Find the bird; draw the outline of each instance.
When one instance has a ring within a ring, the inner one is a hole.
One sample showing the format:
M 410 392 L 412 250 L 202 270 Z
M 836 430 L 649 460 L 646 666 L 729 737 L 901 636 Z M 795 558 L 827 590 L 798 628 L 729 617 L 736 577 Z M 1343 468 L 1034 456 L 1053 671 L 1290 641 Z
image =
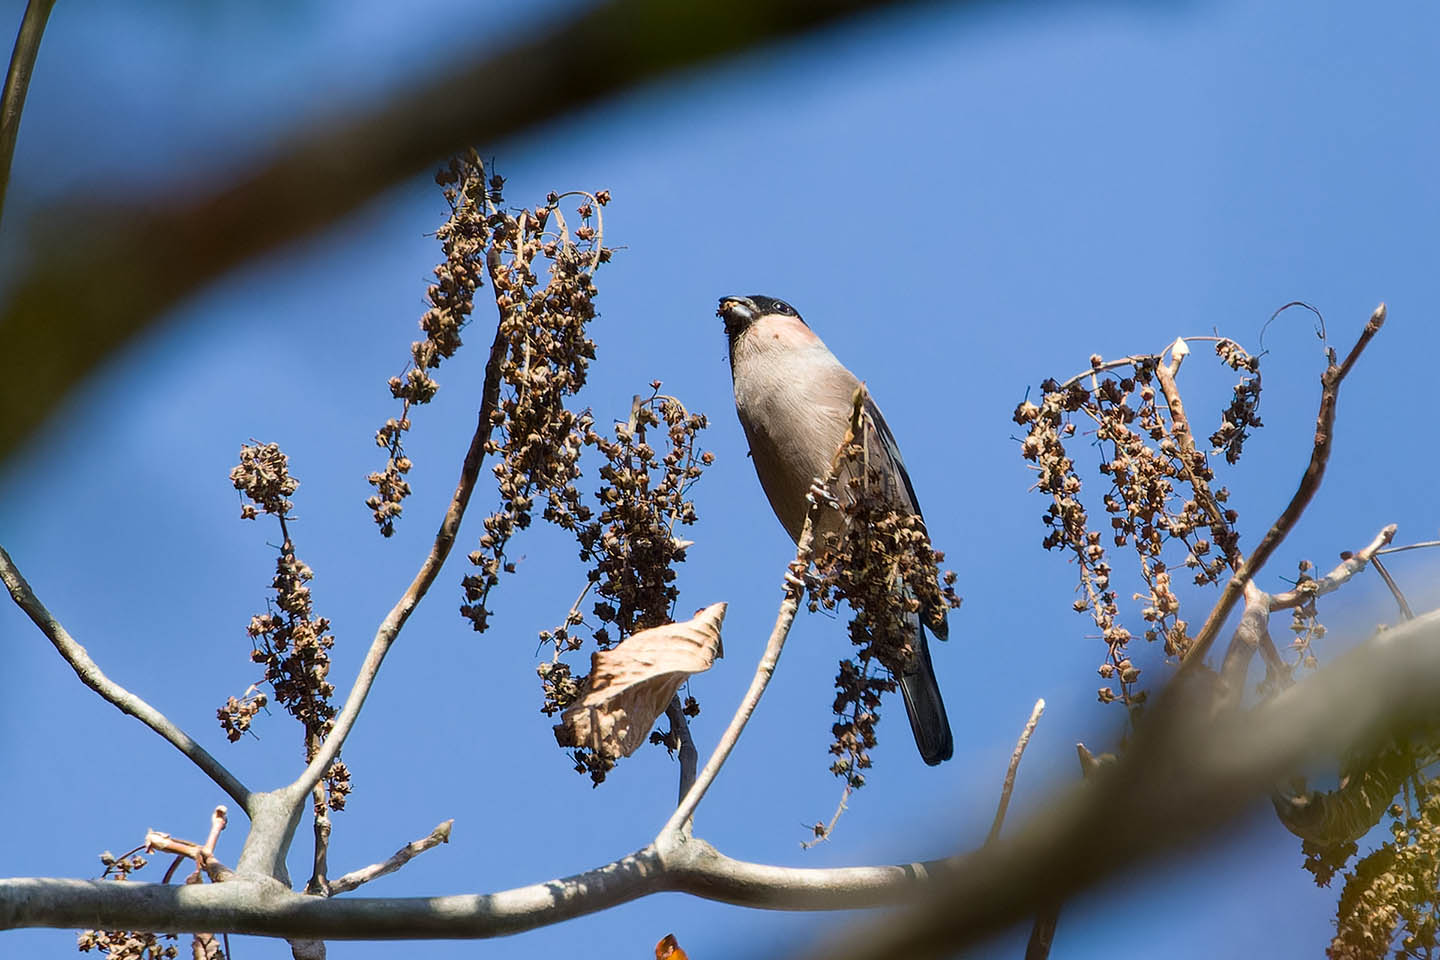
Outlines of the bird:
M 736 409 L 761 486 L 784 530 L 798 543 L 810 505 L 811 485 L 827 476 L 850 421 L 854 394 L 861 382 L 835 356 L 789 303 L 767 295 L 722 296 L 717 311 L 727 334 Z M 925 627 L 919 615 L 909 614 L 914 627 L 913 656 L 896 677 L 923 762 L 933 766 L 952 757 L 954 740 L 932 664 Z M 867 392 L 864 401 L 868 462 L 884 484 L 885 494 L 895 507 L 922 519 L 920 506 L 894 436 L 879 409 Z M 949 634 L 944 608 L 924 613 L 932 631 L 941 640 Z

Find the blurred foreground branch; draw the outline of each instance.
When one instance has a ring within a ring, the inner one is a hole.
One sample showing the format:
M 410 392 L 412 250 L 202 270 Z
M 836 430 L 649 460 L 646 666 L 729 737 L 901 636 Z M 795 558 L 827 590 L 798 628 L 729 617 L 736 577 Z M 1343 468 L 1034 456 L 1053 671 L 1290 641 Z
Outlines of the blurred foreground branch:
M 1440 719 L 1440 614 L 1438 610 L 1383 632 L 1256 709 L 1213 718 L 1208 710 L 1183 708 L 1193 690 L 1174 689 L 1157 704 L 1124 758 L 1030 820 L 1022 830 L 962 859 L 962 868 L 940 879 L 918 905 L 837 937 L 808 955 L 829 960 L 871 960 L 903 955 L 909 960 L 950 955 L 1023 919 L 1037 904 L 1060 900 L 1189 846 L 1252 809 L 1274 784 L 1309 758 L 1328 758 L 1433 727 Z M 1125 858 L 1115 856 L 1113 824 L 1125 823 Z M 1190 683 L 1212 682 L 1197 674 Z
M 490 144 L 662 75 L 773 39 L 788 37 L 895 0 L 743 0 L 673 3 L 662 0 L 615 0 L 585 10 L 569 21 L 509 41 L 499 51 L 488 46 L 432 78 L 395 91 L 368 109 L 339 117 L 305 118 L 265 157 L 221 184 L 169 189 L 157 197 L 84 197 L 36 216 L 36 235 L 26 240 L 33 257 L 0 306 L 0 339 L 13 359 L 0 378 L 0 459 L 8 456 L 78 380 L 170 307 L 251 258 L 325 228 L 395 184 L 471 143 Z M 79 211 L 86 228 L 45 231 L 44 225 L 73 224 Z
M 55 0 L 29 0 L 17 35 L 0 101 L 0 215 L 3 215 L 4 204 L 19 127 L 31 77 L 44 29 Z

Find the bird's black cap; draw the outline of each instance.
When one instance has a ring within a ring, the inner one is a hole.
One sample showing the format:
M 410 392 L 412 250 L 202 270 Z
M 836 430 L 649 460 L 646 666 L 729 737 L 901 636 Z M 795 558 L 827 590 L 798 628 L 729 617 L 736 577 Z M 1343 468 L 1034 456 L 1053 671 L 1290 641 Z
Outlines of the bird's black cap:
M 772 315 L 788 316 L 803 320 L 793 306 L 783 300 L 766 295 L 752 294 L 747 296 L 730 295 L 720 298 L 717 315 L 724 319 L 727 334 L 733 338 L 741 333 L 761 317 Z

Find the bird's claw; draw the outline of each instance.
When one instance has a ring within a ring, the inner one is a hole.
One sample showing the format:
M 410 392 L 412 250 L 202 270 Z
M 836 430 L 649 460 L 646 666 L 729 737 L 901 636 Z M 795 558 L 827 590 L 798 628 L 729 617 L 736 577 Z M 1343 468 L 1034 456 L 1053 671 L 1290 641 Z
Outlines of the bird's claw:
M 797 562 L 793 562 L 787 567 L 784 579 L 785 583 L 798 591 L 815 590 L 819 581 L 810 571 L 808 566 L 802 567 Z
M 812 505 L 822 503 L 833 509 L 838 509 L 839 505 L 838 501 L 829 490 L 827 485 L 815 478 L 811 484 L 806 496 L 807 502 Z

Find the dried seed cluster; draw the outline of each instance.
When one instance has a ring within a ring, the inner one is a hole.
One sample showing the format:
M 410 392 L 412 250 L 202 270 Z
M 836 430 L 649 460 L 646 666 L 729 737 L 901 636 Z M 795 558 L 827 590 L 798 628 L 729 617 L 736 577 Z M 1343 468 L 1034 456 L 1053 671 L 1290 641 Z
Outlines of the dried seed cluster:
M 1242 454 L 1244 442 L 1252 429 L 1264 426 L 1258 415 L 1261 387 L 1261 380 L 1259 370 L 1259 357 L 1251 357 L 1238 343 L 1223 338 L 1216 345 L 1216 352 L 1223 362 L 1234 370 L 1245 371 L 1233 389 L 1232 400 L 1223 415 L 1222 425 L 1208 438 L 1215 453 L 1223 451 L 1227 462 L 1235 464 Z
M 821 522 L 814 564 L 817 574 L 809 588 L 808 608 L 834 610 L 842 600 L 852 607 L 849 636 L 856 649 L 852 657 L 840 660 L 833 709 L 837 717 L 829 752 L 835 757 L 830 770 L 852 789 L 863 786 L 877 740 L 875 732 L 882 695 L 896 689 L 895 677 L 916 653 L 914 643 L 921 618 L 944 635 L 944 612 L 961 604 L 953 589 L 955 573 L 937 574 L 944 555 L 933 549 L 922 517 L 896 507 L 894 493 L 879 472 L 867 467 L 864 437 L 842 452 L 839 493 L 832 508 L 839 510 L 841 523 Z
M 77 934 L 77 947 L 80 952 L 98 951 L 110 960 L 174 960 L 178 957 L 177 934 L 161 934 L 133 931 L 107 931 L 88 929 Z M 149 861 L 135 852 L 118 858 L 106 850 L 99 856 L 104 867 L 101 878 L 122 882 L 129 880 L 131 874 L 144 868 Z
M 77 935 L 77 947 L 80 952 L 98 951 L 109 960 L 175 960 L 178 956 L 178 946 L 172 942 L 178 939 L 178 934 L 160 934 L 132 931 L 114 931 L 84 930 Z
M 254 719 L 268 703 L 268 697 L 253 684 L 241 697 L 228 697 L 225 705 L 218 712 L 220 723 L 230 742 L 236 742 L 248 731 Z
M 1206 454 L 1195 446 L 1177 390 L 1167 394 L 1157 370 L 1161 356 L 1134 357 L 1108 364 L 1098 356 L 1091 357 L 1091 371 L 1064 382 L 1044 381 L 1041 403 L 1023 402 L 1015 409 L 1014 422 L 1029 428 L 1020 452 L 1037 470 L 1036 488 L 1051 501 L 1042 519 L 1048 530 L 1042 546 L 1072 553 L 1080 570 L 1079 596 L 1072 605 L 1077 612 L 1090 612 L 1108 652 L 1098 671 L 1107 683 L 1098 689 L 1099 700 L 1137 707 L 1147 696 L 1138 686 L 1140 671 L 1127 653 L 1133 633 L 1124 625 L 1106 545 L 1134 547 L 1145 592 L 1139 593 L 1145 640 L 1163 640 L 1166 655 L 1181 658 L 1190 647 L 1189 623 L 1181 617 L 1172 566 L 1183 565 L 1196 585 L 1215 584 L 1239 563 L 1238 539 L 1233 526 L 1239 515 L 1227 506 L 1228 490 L 1211 488 L 1214 476 Z M 1210 440 L 1233 463 L 1240 453 L 1248 430 L 1261 424 L 1255 413 L 1259 398 L 1258 361 L 1231 340 L 1217 342 L 1217 355 L 1233 369 L 1245 371 L 1223 425 Z M 1098 469 L 1111 483 L 1101 500 L 1110 528 L 1108 536 L 1090 526 L 1090 515 L 1080 495 L 1083 485 L 1066 444 L 1076 436 L 1076 414 L 1094 425 L 1093 438 L 1101 458 Z
M 1431 957 L 1439 946 L 1436 933 L 1440 926 L 1440 792 L 1433 782 L 1417 776 L 1413 778 L 1414 800 L 1391 806 L 1391 840 L 1358 862 L 1348 875 L 1337 906 L 1336 934 L 1326 953 L 1333 960 L 1382 960 L 1392 954 L 1397 957 Z
M 334 643 L 328 619 L 314 616 L 309 581 L 314 578 L 312 569 L 297 557 L 287 526 L 293 504 L 288 498 L 300 484 L 288 471 L 288 458 L 275 443 L 242 446 L 239 464 L 230 472 L 231 483 L 251 502 L 242 508 L 242 518 L 255 519 L 257 511 L 277 516 L 283 540 L 278 552 L 272 587 L 275 593 L 266 613 L 253 616 L 247 629 L 252 645 L 251 660 L 264 666 L 264 682 L 269 685 L 277 702 L 304 726 L 305 760 L 311 760 L 331 728 L 336 711 L 330 700 L 335 690 L 327 679 L 330 668 L 329 652 Z M 248 691 L 244 698 L 230 698 L 217 714 L 230 742 L 238 741 L 267 700 Z M 329 807 L 342 810 L 350 788 L 349 769 L 338 758 L 326 774 Z
M 494 431 L 484 451 L 499 458 L 493 467 L 502 505 L 483 521 L 485 532 L 468 559 L 479 571 L 464 578 L 465 601 L 460 610 L 478 632 L 487 629 L 489 593 L 503 572 L 514 572 L 504 553 L 512 534 L 529 526 L 536 497 L 545 496 L 544 517 L 566 528 L 587 521 L 586 510 L 576 510 L 579 494 L 574 487 L 588 419 L 566 408 L 565 400 L 582 389 L 596 348 L 585 327 L 595 315 L 593 271 L 611 255 L 603 246 L 599 208 L 609 201 L 608 192 L 578 194 L 580 226 L 571 233 L 559 205 L 563 197 L 551 192 L 545 205 L 512 213 L 501 209 L 503 180 L 495 177 L 487 198 L 491 236 L 487 262 L 506 349 L 501 365 L 502 398 L 492 415 Z M 541 258 L 548 264 L 548 280 L 542 288 L 534 268 Z
M 448 220 L 436 231 L 446 259 L 434 268 L 436 281 L 427 288 L 429 307 L 419 321 L 424 338 L 411 344 L 411 362 L 404 375 L 387 381 L 392 396 L 404 402 L 399 417 L 387 419 L 374 438 L 377 445 L 388 452 L 384 470 L 370 474 L 367 479 L 377 492 L 365 501 L 383 536 L 391 536 L 411 487 L 405 478 L 413 465 L 403 450 L 402 435 L 411 428 L 410 414 L 412 405 L 429 403 L 440 387 L 430 372 L 462 347 L 461 332 L 471 318 L 475 290 L 484 283 L 485 255 L 489 239 L 485 168 L 478 154 L 472 150 L 463 156 L 454 158 L 435 176 L 452 211 Z
M 580 649 L 584 641 L 574 628 L 585 625 L 599 649 L 607 649 L 637 631 L 671 622 L 677 596 L 674 565 L 684 561 L 688 544 L 676 536 L 676 525 L 687 526 L 696 522 L 695 506 L 688 493 L 714 455 L 696 450 L 696 439 L 708 423 L 704 414 L 690 414 L 678 399 L 660 394 L 661 381 L 653 381 L 649 398 L 636 397 L 629 422 L 615 424 L 613 440 L 595 431 L 588 415 L 582 416 L 583 444 L 598 451 L 605 459 L 598 471 L 602 484 L 594 495 L 601 505 L 597 516 L 581 502 L 573 482 L 560 492 L 559 508 L 546 511 L 546 518 L 573 532 L 580 547 L 580 559 L 590 565 L 586 587 L 560 627 L 540 633 L 541 640 L 554 645 L 552 661 L 538 665 L 544 696 L 542 710 L 547 716 L 564 709 L 580 695 L 585 677 L 575 676 L 562 654 Z M 588 773 L 596 785 L 614 764 L 585 748 L 572 750 L 577 772 Z M 596 623 L 587 622 L 580 609 L 591 589 L 598 596 L 591 610 Z M 649 430 L 664 425 L 664 453 L 651 444 Z M 688 717 L 699 714 L 699 702 L 690 696 L 684 705 Z M 668 735 L 656 733 L 651 742 L 666 743 Z
M 1314 576 L 1315 568 L 1310 561 L 1301 561 L 1299 565 L 1299 576 L 1296 583 L 1296 589 L 1305 595 L 1303 601 L 1292 610 L 1291 631 L 1295 635 L 1290 646 L 1296 657 L 1295 665 L 1314 670 L 1319 664 L 1312 648 L 1312 642 L 1325 638 L 1326 629 L 1318 619 L 1317 598 L 1311 588 L 1317 582 Z
M 501 395 L 491 415 L 492 434 L 483 451 L 492 456 L 501 506 L 483 521 L 484 531 L 468 560 L 478 569 L 462 580 L 465 598 L 460 611 L 479 632 L 490 622 L 489 595 L 503 573 L 515 572 L 505 553 L 511 537 L 531 524 L 537 501 L 543 501 L 542 518 L 576 535 L 582 560 L 592 564 L 585 592 L 559 628 L 541 635 L 555 646 L 552 661 L 539 667 L 546 714 L 562 709 L 580 694 L 584 680 L 560 656 L 583 645 L 573 628 L 586 624 L 579 605 L 592 588 L 596 591 L 594 639 L 603 648 L 640 629 L 668 621 L 675 598 L 673 564 L 683 561 L 685 545 L 674 536 L 674 525 L 694 523 L 694 506 L 685 494 L 711 456 L 694 452 L 694 439 L 706 418 L 690 415 L 678 401 L 660 395 L 657 381 L 648 399 L 637 401 L 631 422 L 617 426 L 613 440 L 595 431 L 592 415 L 565 406 L 584 385 L 596 350 L 586 326 L 595 317 L 593 272 L 612 255 L 604 245 L 601 209 L 610 201 L 609 192 L 549 194 L 544 204 L 514 212 L 504 209 L 503 178 L 490 177 L 488 191 L 475 190 L 484 173 L 473 156 L 455 175 L 471 185 L 465 194 L 469 208 L 483 208 L 483 228 L 469 234 L 474 246 L 463 258 L 468 265 L 484 259 L 499 314 Z M 581 456 L 588 445 L 604 456 L 599 514 L 584 502 L 579 486 Z M 583 749 L 574 753 L 577 768 L 601 783 L 609 766 Z M 668 449 L 662 456 L 646 439 L 647 428 L 666 425 Z M 567 197 L 578 197 L 578 225 L 572 230 L 560 205 Z M 543 261 L 547 278 L 542 286 L 537 270 Z M 691 715 L 700 708 L 690 699 Z
M 288 458 L 275 443 L 242 445 L 239 464 L 230 472 L 231 483 L 251 502 L 242 504 L 241 519 L 256 519 L 259 512 L 279 517 L 285 517 L 294 505 L 288 498 L 298 489 L 298 481 L 288 474 Z

